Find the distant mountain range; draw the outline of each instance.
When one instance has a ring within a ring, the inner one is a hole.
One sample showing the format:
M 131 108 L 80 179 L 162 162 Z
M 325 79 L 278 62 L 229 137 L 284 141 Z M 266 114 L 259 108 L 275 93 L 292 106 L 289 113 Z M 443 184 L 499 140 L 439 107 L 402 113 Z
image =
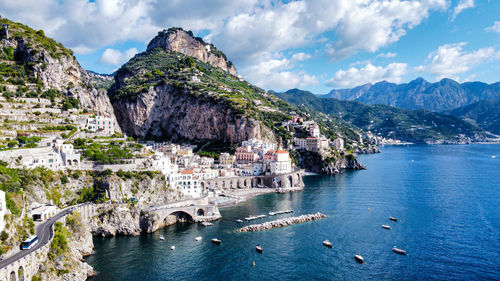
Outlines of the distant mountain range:
M 473 141 L 480 141 L 488 135 L 475 125 L 455 117 L 425 110 L 407 110 L 381 104 L 373 105 L 366 105 L 360 102 L 354 101 L 343 101 L 332 98 L 322 98 L 310 92 L 297 89 L 292 89 L 282 93 L 272 92 L 276 96 L 286 101 L 299 106 L 305 110 L 309 109 L 317 110 L 334 117 L 340 118 L 362 129 L 387 138 L 392 138 L 417 143 L 461 143 Z
M 478 82 L 467 82 L 462 84 L 450 79 L 444 79 L 435 83 L 430 83 L 422 78 L 418 78 L 408 83 L 397 84 L 384 81 L 373 84 L 370 83 L 350 89 L 334 89 L 329 93 L 319 97 L 326 98 L 334 98 L 342 100 L 357 101 L 367 104 L 383 104 L 406 109 L 424 109 L 437 112 L 449 110 L 468 105 L 483 100 L 493 100 L 500 99 L 500 82 L 489 84 Z
M 500 99 L 498 100 L 485 100 L 474 103 L 469 105 L 445 112 L 447 114 L 464 119 L 478 125 L 480 127 L 495 134 L 500 134 Z

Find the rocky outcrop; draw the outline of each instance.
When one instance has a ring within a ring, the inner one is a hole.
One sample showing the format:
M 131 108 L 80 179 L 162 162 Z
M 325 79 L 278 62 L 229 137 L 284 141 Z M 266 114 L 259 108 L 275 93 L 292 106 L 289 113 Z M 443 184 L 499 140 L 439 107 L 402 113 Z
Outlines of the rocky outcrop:
M 275 228 L 279 228 L 288 226 L 294 224 L 302 223 L 317 220 L 328 217 L 324 214 L 319 212 L 314 214 L 308 214 L 295 217 L 292 217 L 271 221 L 260 224 L 256 224 L 245 226 L 235 231 L 237 232 L 250 232 L 267 230 Z
M 113 102 L 117 118 L 121 120 L 122 130 L 129 135 L 141 138 L 157 138 L 175 141 L 216 141 L 226 143 L 240 142 L 252 138 L 264 139 L 262 138 L 274 139 L 273 133 L 254 119 L 238 114 L 232 108 L 221 102 L 217 102 L 205 97 L 192 95 L 188 89 L 178 89 L 171 84 L 150 87 L 148 92 L 139 95 L 135 101 L 124 99 Z
M 346 155 L 342 154 L 328 155 L 324 153 L 319 153 L 302 149 L 297 151 L 292 152 L 294 158 L 298 160 L 298 165 L 303 168 L 309 171 L 320 174 L 325 174 L 330 175 L 340 173 L 342 169 L 367 169 L 364 165 L 357 161 L 356 157 L 350 153 Z
M 128 235 L 137 236 L 142 232 L 140 225 L 140 210 L 133 208 L 128 208 L 126 205 L 117 207 L 113 206 L 102 207 L 98 210 L 99 214 L 90 220 L 89 225 L 93 235 L 102 236 Z
M 200 37 L 194 37 L 190 31 L 185 31 L 179 28 L 170 28 L 172 29 L 162 31 L 147 45 L 147 50 L 150 51 L 156 48 L 161 48 L 167 51 L 179 52 L 192 57 L 216 67 L 220 68 L 229 73 L 236 76 L 237 74 L 235 67 L 226 57 L 222 52 L 216 49 L 213 45 L 205 43 Z
M 92 76 L 80 66 L 70 50 L 66 49 L 61 45 L 56 43 L 51 39 L 44 36 L 42 31 L 34 31 L 28 27 L 15 23 L 9 22 L 12 36 L 0 36 L 4 49 L 13 49 L 14 57 L 16 64 L 22 64 L 29 74 L 32 75 L 37 82 L 37 86 L 43 85 L 41 90 L 56 89 L 65 96 L 72 97 L 78 99 L 81 107 L 87 109 L 95 114 L 113 118 L 115 121 L 115 127 L 119 132 L 119 127 L 114 114 L 113 108 L 106 91 L 102 89 L 98 90 L 93 87 Z
M 121 204 L 119 205 L 109 205 L 100 207 L 98 211 L 98 215 L 94 216 L 89 222 L 89 226 L 91 230 L 92 235 L 99 236 L 106 236 L 127 235 L 136 236 L 142 233 L 151 233 L 166 226 L 172 225 L 178 222 L 184 222 L 189 220 L 181 215 L 170 215 L 162 220 L 156 213 L 149 212 L 137 207 L 133 207 L 126 204 Z

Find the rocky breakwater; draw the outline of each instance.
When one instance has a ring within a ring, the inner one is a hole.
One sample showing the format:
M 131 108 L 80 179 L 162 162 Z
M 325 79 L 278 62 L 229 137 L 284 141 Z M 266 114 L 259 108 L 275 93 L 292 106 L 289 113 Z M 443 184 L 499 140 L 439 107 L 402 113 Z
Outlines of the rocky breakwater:
M 256 224 L 245 226 L 235 231 L 238 232 L 250 232 L 267 230 L 275 228 L 279 228 L 284 227 L 295 224 L 303 223 L 316 220 L 328 217 L 324 214 L 319 212 L 314 214 L 308 214 L 295 217 L 291 217 L 267 222 L 260 224 Z

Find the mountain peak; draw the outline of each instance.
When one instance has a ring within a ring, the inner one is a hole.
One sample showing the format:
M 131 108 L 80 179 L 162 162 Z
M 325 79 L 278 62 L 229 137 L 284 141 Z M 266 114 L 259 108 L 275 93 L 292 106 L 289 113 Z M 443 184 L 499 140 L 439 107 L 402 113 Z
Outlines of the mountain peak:
M 235 68 L 231 61 L 228 61 L 226 55 L 215 47 L 214 45 L 207 43 L 200 37 L 195 37 L 191 31 L 185 31 L 184 29 L 177 27 L 173 27 L 166 30 L 160 31 L 156 37 L 151 40 L 147 47 L 147 51 L 151 51 L 157 48 L 161 48 L 170 52 L 178 52 L 194 58 L 219 68 L 233 75 L 238 75 Z

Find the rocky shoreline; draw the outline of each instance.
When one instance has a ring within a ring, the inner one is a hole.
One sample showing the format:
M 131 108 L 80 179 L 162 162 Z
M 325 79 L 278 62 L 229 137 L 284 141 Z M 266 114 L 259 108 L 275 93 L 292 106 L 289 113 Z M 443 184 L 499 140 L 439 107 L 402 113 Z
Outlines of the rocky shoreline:
M 279 228 L 292 225 L 321 219 L 327 217 L 326 215 L 319 212 L 313 214 L 309 214 L 303 215 L 296 217 L 291 217 L 267 222 L 260 224 L 256 224 L 245 226 L 235 231 L 239 233 L 246 232 L 251 232 L 267 230 L 275 228 Z

